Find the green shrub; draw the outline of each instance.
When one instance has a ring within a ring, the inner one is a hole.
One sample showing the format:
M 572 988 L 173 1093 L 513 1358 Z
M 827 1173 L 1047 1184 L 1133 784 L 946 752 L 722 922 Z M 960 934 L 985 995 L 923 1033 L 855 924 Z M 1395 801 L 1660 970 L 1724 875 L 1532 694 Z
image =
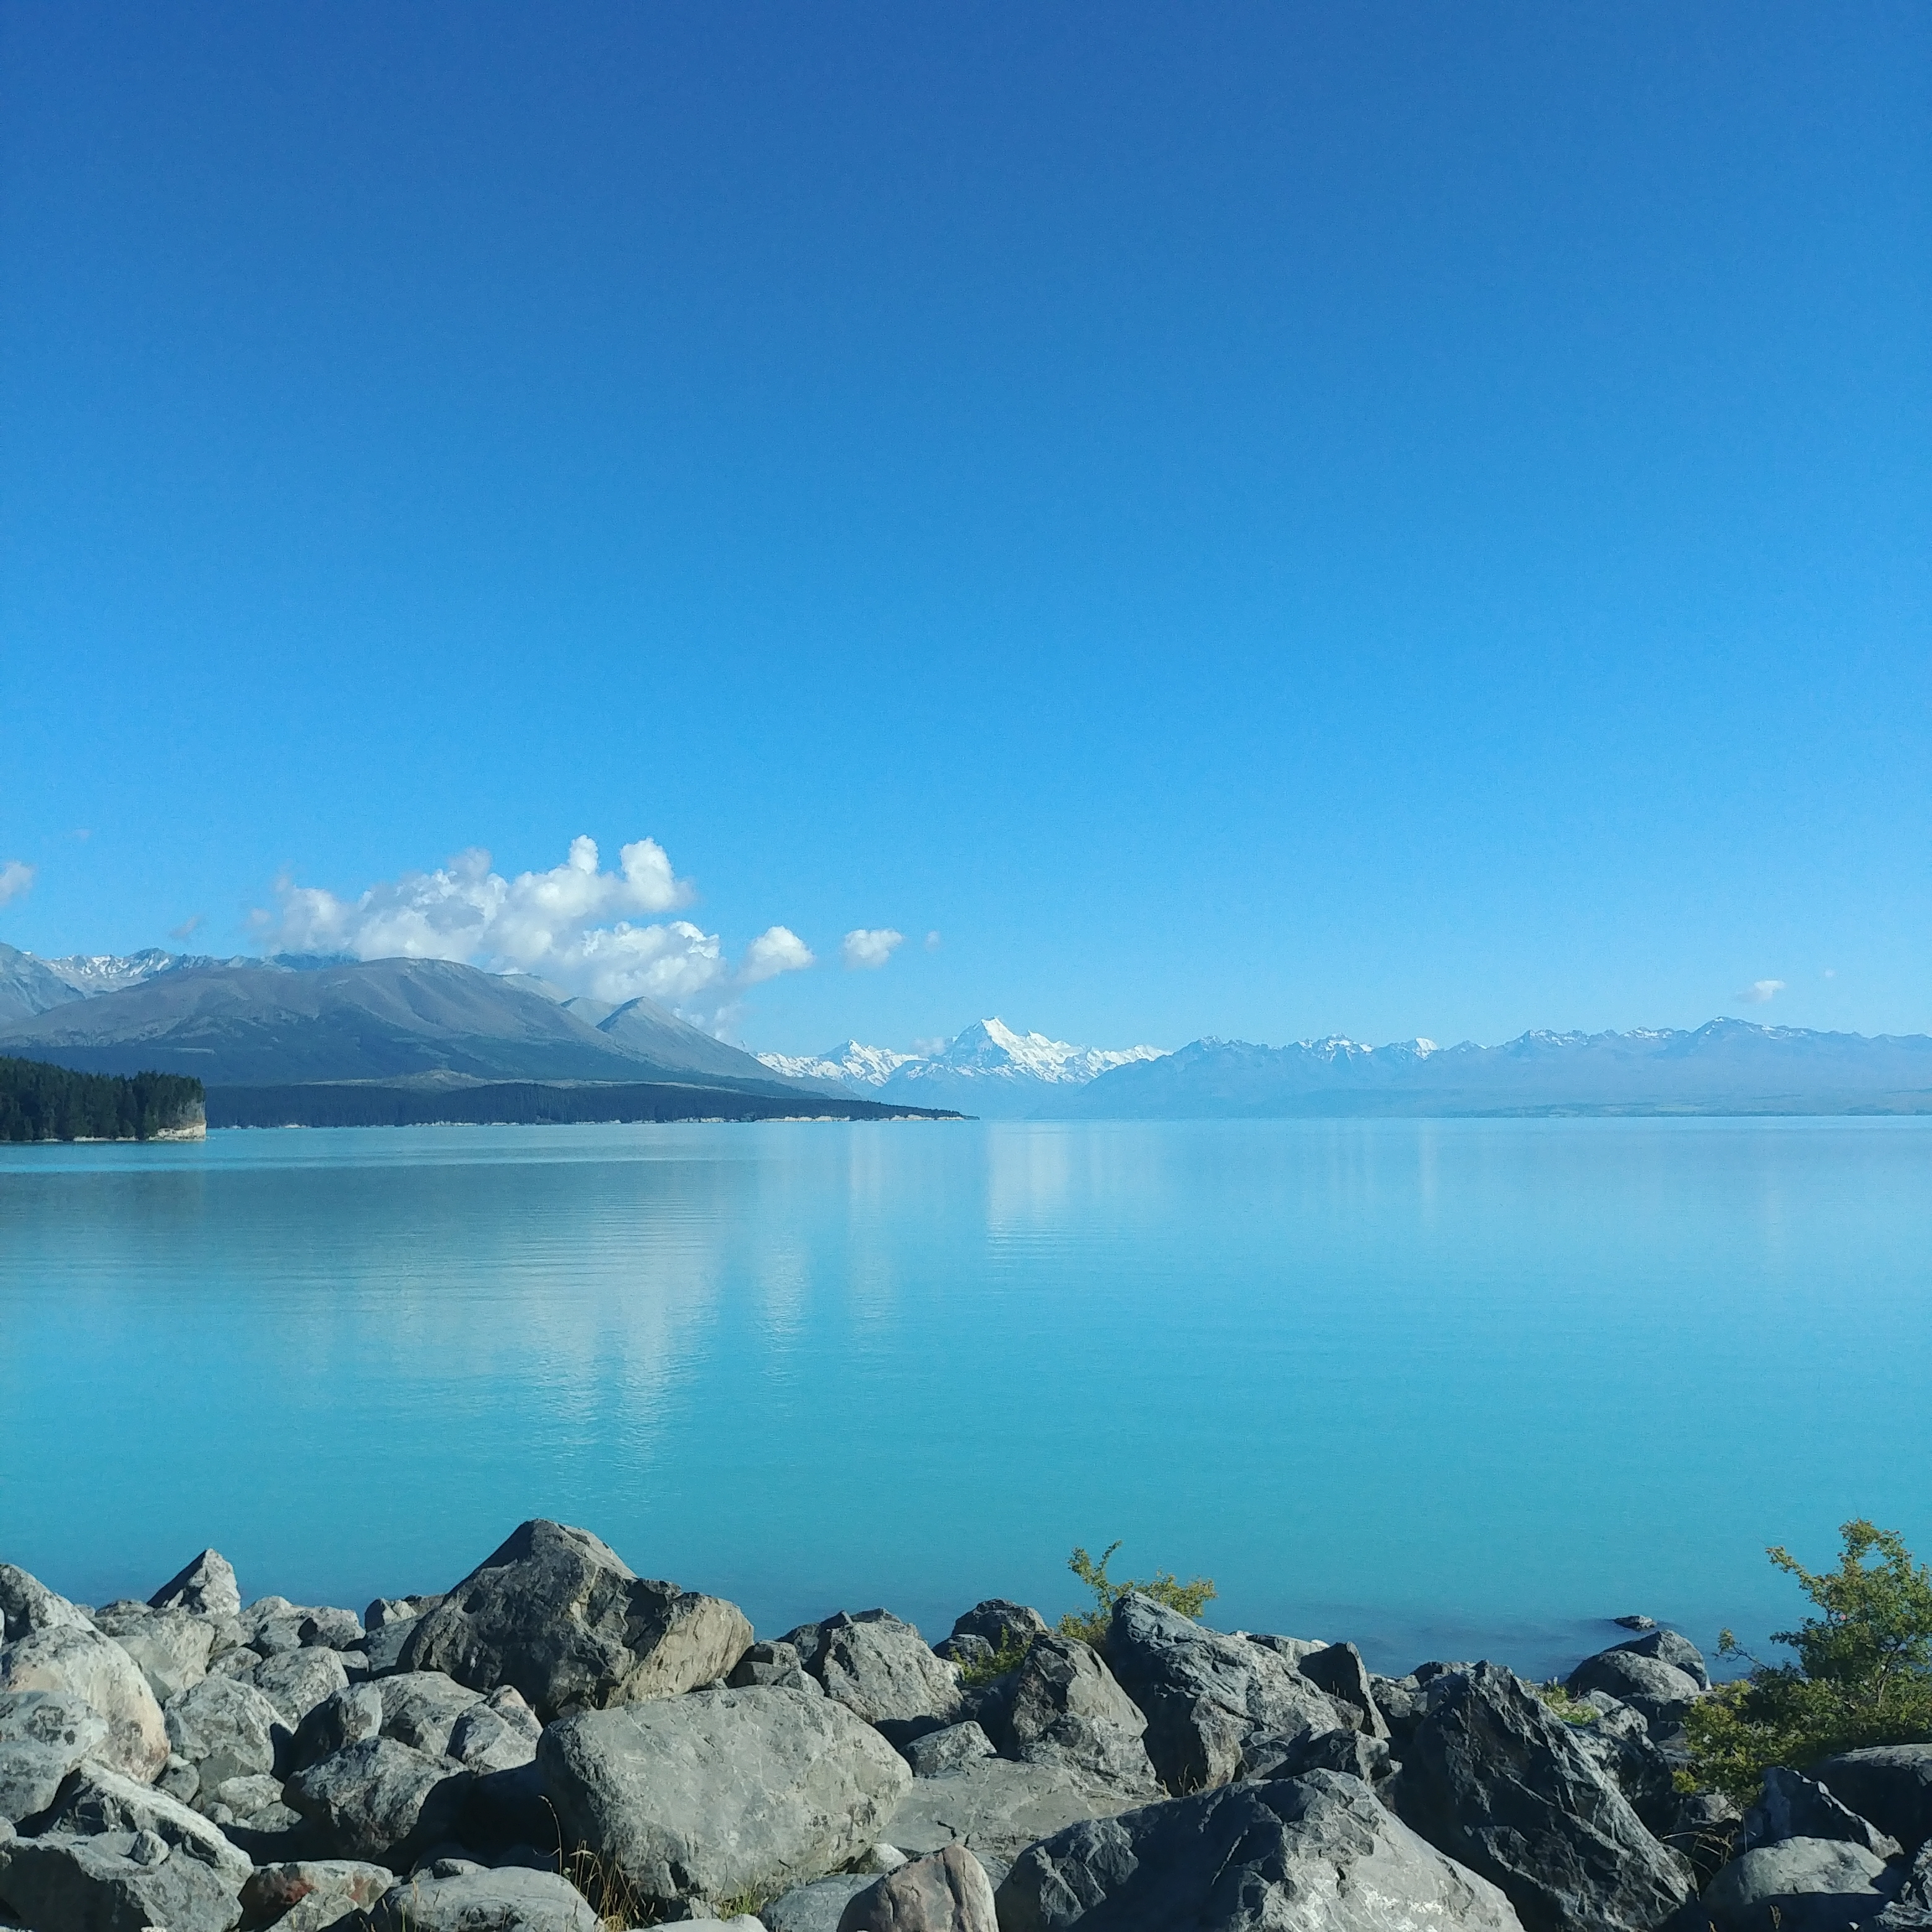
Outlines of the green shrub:
M 1932 1570 L 1915 1563 L 1900 1536 L 1860 1519 L 1843 1525 L 1841 1561 L 1834 1570 L 1808 1572 L 1780 1546 L 1768 1552 L 1774 1566 L 1792 1576 L 1822 1616 L 1806 1618 L 1796 1630 L 1774 1634 L 1774 1640 L 1796 1652 L 1796 1664 L 1766 1664 L 1748 1655 L 1728 1629 L 1719 1636 L 1719 1655 L 1747 1658 L 1753 1666 L 1746 1677 L 1719 1688 L 1693 1706 L 1685 1723 L 1697 1780 L 1748 1804 L 1756 1798 L 1764 1771 L 1774 1764 L 1801 1770 L 1843 1750 L 1932 1739 Z
M 1598 1721 L 1600 1714 L 1594 1706 L 1571 1697 L 1561 1680 L 1552 1679 L 1530 1687 L 1553 1714 L 1574 1726 L 1582 1727 Z
M 1102 1648 L 1114 1603 L 1129 1593 L 1138 1592 L 1189 1618 L 1197 1618 L 1218 1594 L 1212 1580 L 1198 1576 L 1183 1584 L 1172 1572 L 1157 1570 L 1150 1580 L 1113 1580 L 1108 1575 L 1108 1564 L 1122 1544 L 1119 1539 L 1107 1547 L 1096 1562 L 1084 1547 L 1075 1547 L 1067 1567 L 1094 1592 L 1095 1603 L 1092 1610 L 1069 1612 L 1060 1618 L 1058 1628 L 1060 1635 Z
M 1023 1664 L 1031 1648 L 1032 1640 L 1010 1632 L 989 1657 L 959 1666 L 960 1682 L 964 1687 L 974 1688 L 988 1684 L 1017 1669 Z

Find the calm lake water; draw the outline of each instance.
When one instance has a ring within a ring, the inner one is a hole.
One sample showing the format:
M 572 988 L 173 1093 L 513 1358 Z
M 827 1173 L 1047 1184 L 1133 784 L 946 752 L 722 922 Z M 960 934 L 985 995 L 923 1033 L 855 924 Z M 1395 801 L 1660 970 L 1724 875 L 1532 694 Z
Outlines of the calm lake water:
M 207 1542 L 236 1562 L 245 1592 L 344 1603 L 450 1585 L 524 1516 L 544 1514 L 595 1528 L 638 1570 L 735 1598 L 766 1635 L 836 1608 L 886 1604 L 937 1636 L 982 1594 L 1071 1606 L 1069 1547 L 1126 1540 L 1116 1570 L 1164 1565 L 1217 1580 L 1216 1624 L 1357 1640 L 1382 1668 L 1479 1653 L 1544 1670 L 1610 1639 L 1603 1618 L 1640 1609 L 1708 1640 L 1720 1622 L 1762 1634 L 1801 1608 L 1762 1553 L 1775 1540 L 1824 1565 L 1843 1518 L 1868 1514 L 1932 1554 L 1932 1122 L 1831 1120 L 693 1126 L 227 1132 L 198 1147 L 0 1148 L 0 1554 L 86 1600 L 148 1591 Z

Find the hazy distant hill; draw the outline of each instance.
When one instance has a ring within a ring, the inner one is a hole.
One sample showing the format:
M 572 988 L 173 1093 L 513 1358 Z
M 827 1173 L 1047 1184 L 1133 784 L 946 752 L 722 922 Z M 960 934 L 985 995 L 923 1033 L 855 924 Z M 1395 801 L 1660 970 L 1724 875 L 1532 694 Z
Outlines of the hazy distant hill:
M 91 1072 L 128 1072 L 148 1069 L 196 1074 L 210 1087 L 406 1078 L 440 1074 L 492 1080 L 581 1081 L 681 1080 L 772 1094 L 824 1090 L 790 1082 L 752 1058 L 642 1001 L 616 1010 L 626 1035 L 608 1034 L 524 983 L 445 961 L 393 959 L 296 970 L 268 962 L 183 964 L 94 997 L 75 997 L 20 1018 L 0 1019 L 0 1049 Z
M 1439 1048 L 1425 1040 L 1372 1048 L 1340 1038 L 1277 1048 L 1204 1038 L 1159 1060 L 1117 1068 L 1061 1100 L 1052 1111 L 1064 1117 L 1158 1118 L 1334 1115 L 1442 1115 L 1508 1114 L 1932 1112 L 1932 1036 L 1864 1036 L 1764 1026 L 1722 1018 L 1696 1030 L 1594 1034 L 1532 1032 L 1501 1046 Z

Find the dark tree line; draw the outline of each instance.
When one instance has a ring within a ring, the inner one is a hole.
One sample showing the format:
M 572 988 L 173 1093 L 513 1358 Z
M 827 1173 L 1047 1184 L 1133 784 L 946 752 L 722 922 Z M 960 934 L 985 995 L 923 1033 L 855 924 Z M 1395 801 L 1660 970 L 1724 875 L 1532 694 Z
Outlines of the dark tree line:
M 0 1142 L 89 1139 L 143 1139 L 194 1124 L 202 1118 L 205 1098 L 202 1082 L 194 1077 L 150 1072 L 126 1076 L 84 1073 L 28 1060 L 0 1058 Z

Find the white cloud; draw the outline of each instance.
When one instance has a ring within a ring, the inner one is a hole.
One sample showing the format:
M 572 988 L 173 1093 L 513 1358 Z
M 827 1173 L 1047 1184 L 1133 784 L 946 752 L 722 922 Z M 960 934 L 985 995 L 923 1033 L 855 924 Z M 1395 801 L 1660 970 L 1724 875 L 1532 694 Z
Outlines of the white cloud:
M 1767 1004 L 1786 988 L 1786 982 L 1775 979 L 1760 979 L 1733 996 L 1743 1003 L 1756 1004 Z
M 0 905 L 24 896 L 32 887 L 36 875 L 36 868 L 20 860 L 10 860 L 0 864 Z
M 941 943 L 941 935 L 938 930 L 931 930 L 926 934 L 925 946 L 927 951 L 935 951 L 940 949 Z
M 752 940 L 748 946 L 738 974 L 739 983 L 747 986 L 758 983 L 784 973 L 807 969 L 815 963 L 814 956 L 797 934 L 782 926 L 774 926 Z
M 892 928 L 867 929 L 861 928 L 848 932 L 842 944 L 842 957 L 846 968 L 854 970 L 875 970 L 883 967 L 903 940 L 904 934 Z
M 347 953 L 364 959 L 398 956 L 448 958 L 494 969 L 530 971 L 602 1000 L 619 1002 L 644 995 L 678 1008 L 704 1024 L 717 1024 L 734 990 L 814 963 L 808 948 L 784 927 L 773 927 L 752 942 L 741 968 L 734 970 L 718 937 L 686 920 L 638 924 L 629 915 L 667 913 L 689 902 L 694 889 L 676 877 L 667 853 L 650 838 L 622 846 L 616 871 L 602 870 L 596 841 L 578 836 L 561 866 L 507 879 L 494 871 L 487 850 L 470 849 L 431 872 L 412 872 L 371 886 L 352 901 L 285 878 L 277 884 L 277 908 L 250 915 L 256 937 L 268 952 Z
M 205 915 L 197 913 L 190 916 L 177 926 L 170 929 L 168 937 L 176 940 L 184 940 L 192 936 L 205 922 Z

